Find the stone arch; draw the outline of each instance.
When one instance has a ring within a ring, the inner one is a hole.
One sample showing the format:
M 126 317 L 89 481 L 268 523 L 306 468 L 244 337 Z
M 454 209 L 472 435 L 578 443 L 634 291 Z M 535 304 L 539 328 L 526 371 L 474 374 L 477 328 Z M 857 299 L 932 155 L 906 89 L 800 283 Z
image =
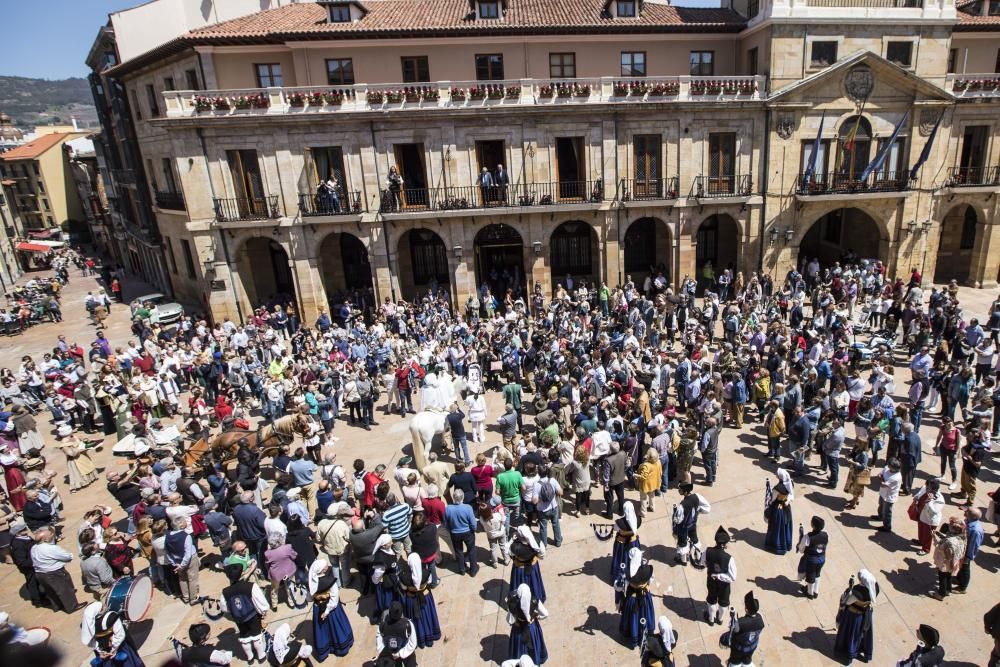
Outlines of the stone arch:
M 819 259 L 821 266 L 826 266 L 850 256 L 860 259 L 878 259 L 887 265 L 889 238 L 887 223 L 872 215 L 862 207 L 851 207 L 847 208 L 840 206 L 817 216 L 811 224 L 799 231 L 801 235 L 796 244 L 798 248 L 798 258 L 800 267 L 809 260 L 815 257 Z
M 798 226 L 792 240 L 791 245 L 795 247 L 800 246 L 805 237 L 809 232 L 813 224 L 823 217 L 837 210 L 845 209 L 844 202 L 830 202 L 822 206 L 814 204 L 809 205 L 805 210 L 811 213 L 801 215 L 800 218 L 811 219 L 811 223 Z M 880 212 L 877 208 L 870 205 L 864 199 L 856 202 L 852 202 L 849 208 L 858 210 L 872 220 L 877 225 L 880 239 L 887 243 L 893 239 L 893 233 L 891 225 L 894 214 L 884 218 L 884 211 Z
M 295 280 L 290 261 L 291 256 L 284 244 L 273 238 L 266 236 L 251 236 L 239 243 L 237 262 L 240 281 L 248 302 L 253 309 L 262 306 L 271 307 L 279 303 L 297 302 Z
M 674 274 L 673 247 L 673 234 L 668 223 L 660 217 L 644 216 L 631 221 L 625 230 L 622 238 L 623 252 L 623 272 L 632 278 L 639 286 L 648 274 L 663 272 L 669 285 Z
M 582 220 L 568 220 L 555 227 L 549 237 L 549 262 L 553 289 L 558 285 L 565 285 L 567 276 L 572 276 L 575 286 L 581 279 L 592 285 L 600 282 L 600 242 L 597 229 L 589 223 Z
M 525 295 L 528 284 L 525 274 L 525 258 L 524 237 L 515 226 L 504 223 L 488 224 L 479 229 L 473 240 L 474 267 L 477 290 L 486 284 L 502 306 L 506 290 L 510 289 L 515 297 Z
M 370 258 L 366 240 L 352 233 L 344 231 L 333 231 L 323 237 L 318 246 L 319 272 L 326 296 L 329 312 L 333 313 L 348 297 L 354 304 L 363 303 L 374 306 L 373 276 Z
M 718 213 L 707 216 L 700 222 L 693 234 L 695 245 L 695 269 L 699 286 L 702 290 L 714 280 L 706 274 L 706 268 L 711 265 L 711 277 L 728 268 L 736 272 L 740 263 L 740 253 L 742 234 L 740 222 L 728 214 Z
M 397 251 L 397 266 L 400 291 L 404 299 L 410 300 L 434 287 L 444 288 L 445 294 L 450 294 L 448 287 L 451 281 L 451 273 L 447 246 L 441 235 L 425 227 L 415 227 L 402 232 L 399 236 L 396 247 Z
M 961 284 L 967 282 L 972 276 L 976 248 L 980 240 L 981 229 L 980 216 L 971 204 L 960 204 L 951 208 L 941 221 L 940 232 L 934 277 L 934 282 L 943 283 L 955 279 Z

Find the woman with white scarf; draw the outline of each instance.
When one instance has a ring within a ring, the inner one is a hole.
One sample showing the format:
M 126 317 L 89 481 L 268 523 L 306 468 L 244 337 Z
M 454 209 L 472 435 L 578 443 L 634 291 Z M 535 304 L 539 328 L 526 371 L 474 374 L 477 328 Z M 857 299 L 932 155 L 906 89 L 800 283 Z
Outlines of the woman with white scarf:
M 268 656 L 268 663 L 274 667 L 310 667 L 312 663 L 309 659 L 312 653 L 312 647 L 308 644 L 292 637 L 289 623 L 284 623 L 275 630 Z
M 398 558 L 392 548 L 392 538 L 387 534 L 381 534 L 376 541 L 373 554 L 371 580 L 375 587 L 375 597 L 376 605 L 375 614 L 376 618 L 381 618 L 382 614 L 388 609 L 393 601 L 400 601 L 398 590 L 399 565 Z
M 340 602 L 340 586 L 328 560 L 324 557 L 320 557 L 311 564 L 308 575 L 308 589 L 313 602 L 313 639 L 317 660 L 322 662 L 331 654 L 340 657 L 346 656 L 354 643 L 353 631 L 344 609 Z
M 613 582 L 618 581 L 624 572 L 628 572 L 628 554 L 632 548 L 642 548 L 637 531 L 641 524 L 641 518 L 636 514 L 634 501 L 627 501 L 624 506 L 623 517 L 616 520 L 617 532 L 614 539 L 611 567 L 611 577 Z
M 517 659 L 525 655 L 529 656 L 537 666 L 547 662 L 548 655 L 541 627 L 538 621 L 548 617 L 548 613 L 542 602 L 532 594 L 527 584 L 522 584 L 507 597 L 508 611 L 508 622 L 512 625 L 508 648 L 509 659 Z
M 674 667 L 673 649 L 678 641 L 678 633 L 673 629 L 672 624 L 667 616 L 660 616 L 657 625 L 658 633 L 648 634 L 645 650 L 641 656 L 641 667 Z
M 652 597 L 649 590 L 653 569 L 651 565 L 643 562 L 642 551 L 634 546 L 629 553 L 629 567 L 626 579 L 619 589 L 616 585 L 616 604 L 621 611 L 619 626 L 619 632 L 631 648 L 641 646 L 643 627 L 651 629 L 655 620 L 655 613 Z
M 859 657 L 868 662 L 872 660 L 874 643 L 873 612 L 879 589 L 874 577 L 868 570 L 864 569 L 858 573 L 858 581 L 841 595 L 840 609 L 837 615 L 837 630 L 835 650 L 839 656 L 846 657 L 850 662 Z
M 510 590 L 516 590 L 523 582 L 528 585 L 533 595 L 543 602 L 547 599 L 538 561 L 545 556 L 545 548 L 538 543 L 529 527 L 523 525 L 518 527 L 507 549 L 511 555 L 512 561 L 512 566 L 509 584 Z
M 423 569 L 420 555 L 414 552 L 410 554 L 407 560 L 407 567 L 400 568 L 399 580 L 402 591 L 402 602 L 405 614 L 413 623 L 417 634 L 417 643 L 419 648 L 428 648 L 442 636 L 435 600 L 432 592 L 428 587 L 430 572 Z

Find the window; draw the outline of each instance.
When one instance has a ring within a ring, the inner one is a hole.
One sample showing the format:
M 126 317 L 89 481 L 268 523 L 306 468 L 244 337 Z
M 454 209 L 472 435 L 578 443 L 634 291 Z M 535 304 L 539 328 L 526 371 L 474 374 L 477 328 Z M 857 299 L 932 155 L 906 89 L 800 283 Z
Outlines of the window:
M 343 200 L 346 190 L 346 182 L 343 153 L 341 147 L 319 147 L 310 149 L 314 170 L 313 179 L 315 183 L 333 178 L 338 187 L 338 193 Z
M 504 75 L 503 54 L 479 54 L 475 56 L 476 78 L 480 81 L 495 81 L 504 79 Z
M 424 56 L 401 57 L 403 83 L 430 82 L 428 58 Z
M 868 163 L 872 133 L 870 123 L 861 116 L 855 116 L 847 119 L 842 123 L 838 133 L 838 153 L 835 161 L 837 176 L 853 180 L 862 174 Z
M 996 61 L 995 66 L 995 72 L 1000 73 L 1000 49 L 998 49 Z
M 1000 15 L 1000 0 L 989 0 L 988 9 L 987 8 L 988 15 L 992 16 L 996 16 Z
M 576 76 L 575 63 L 575 53 L 549 53 L 550 78 L 573 78 Z
M 957 59 L 958 53 L 958 49 L 953 48 L 949 50 L 949 54 L 947 64 L 947 73 L 951 74 L 956 72 Z M 998 52 L 998 58 L 1000 58 L 1000 52 Z
M 255 64 L 255 69 L 257 84 L 258 87 L 281 87 L 283 83 L 281 64 Z
M 351 13 L 349 5 L 331 5 L 329 8 L 329 19 L 331 23 L 351 22 Z
M 46 198 L 42 198 L 42 203 L 43 209 L 46 211 L 51 211 L 48 200 Z
M 38 182 L 37 180 L 37 185 L 39 192 L 44 194 L 45 193 L 45 189 L 44 184 L 40 179 Z
M 420 233 L 426 230 L 419 230 L 410 234 L 410 249 L 414 283 L 418 285 L 425 285 L 435 280 L 440 284 L 448 284 L 450 274 L 446 249 L 444 244 L 439 237 L 432 233 Z
M 185 71 L 185 79 L 188 90 L 199 90 L 200 88 L 196 69 L 189 69 Z
M 168 158 L 161 158 L 161 167 L 165 181 L 165 183 L 168 192 L 174 193 L 178 192 L 176 181 L 172 167 L 171 160 Z
M 736 133 L 710 133 L 709 138 L 709 176 L 708 189 L 709 193 L 729 193 L 735 190 L 735 159 Z
M 182 238 L 181 243 L 182 252 L 184 259 L 188 278 L 192 279 L 196 278 L 196 272 L 195 265 L 190 243 L 188 240 Z
M 32 167 L 34 174 L 37 177 L 41 177 L 39 164 L 37 162 L 33 162 Z
M 828 168 L 828 160 L 830 141 L 821 139 L 815 163 L 811 180 L 818 182 L 822 182 Z M 815 143 L 814 140 L 806 140 L 802 142 L 801 153 L 801 160 L 800 173 L 804 175 L 809 168 Z
M 148 158 L 146 160 L 146 171 L 152 187 L 152 190 L 155 192 L 159 191 L 158 183 L 157 183 L 154 169 L 152 160 Z
M 690 76 L 714 76 L 714 52 L 710 51 L 690 51 Z
M 621 52 L 621 75 L 629 77 L 641 77 L 646 76 L 646 56 L 645 52 Z
M 47 223 L 50 227 L 55 225 L 55 222 L 52 216 L 46 216 Z
M 145 87 L 151 117 L 155 118 L 159 116 L 159 110 L 157 100 L 156 92 L 153 85 L 147 84 Z
M 164 89 L 167 91 L 171 91 L 175 90 L 175 85 L 173 77 L 164 77 Z
M 899 66 L 907 68 L 911 67 L 912 61 L 912 56 L 913 42 L 907 41 L 891 41 L 887 43 L 886 52 L 886 59 Z
M 618 17 L 636 17 L 636 6 L 634 0 L 617 0 L 616 4 Z
M 169 237 L 163 237 L 164 244 L 166 248 L 169 262 L 170 269 L 173 274 L 177 274 L 177 265 L 172 243 Z
M 661 135 L 635 135 L 633 139 L 634 169 L 634 189 L 632 195 L 637 199 L 655 197 L 659 197 L 663 195 L 660 185 L 661 159 Z
M 327 59 L 326 61 L 328 84 L 333 85 L 353 85 L 355 81 L 352 58 L 344 58 L 342 59 Z
M 141 108 L 140 108 L 136 92 L 133 88 L 130 92 L 130 97 L 134 115 L 136 120 L 142 120 Z
M 810 67 L 826 67 L 832 65 L 837 59 L 837 53 L 838 45 L 837 41 L 820 41 L 819 40 L 811 42 Z
M 480 19 L 498 19 L 500 16 L 499 0 L 480 0 L 478 3 L 478 15 Z
M 879 174 L 881 178 L 889 180 L 896 180 L 904 177 L 906 166 L 902 160 L 904 153 L 904 139 L 898 137 L 889 148 L 884 162 Z M 887 139 L 879 141 L 879 152 L 887 145 Z
M 759 52 L 757 46 L 748 50 L 747 55 L 747 74 L 751 76 L 756 76 L 759 72 Z

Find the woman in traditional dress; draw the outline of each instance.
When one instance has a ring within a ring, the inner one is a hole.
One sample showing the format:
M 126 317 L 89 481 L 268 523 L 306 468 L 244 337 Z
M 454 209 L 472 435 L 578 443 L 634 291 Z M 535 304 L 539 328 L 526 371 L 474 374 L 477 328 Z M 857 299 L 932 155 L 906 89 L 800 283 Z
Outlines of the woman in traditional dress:
M 98 479 L 97 469 L 87 450 L 86 444 L 75 437 L 72 427 L 68 424 L 63 424 L 57 428 L 57 446 L 66 457 L 70 489 L 72 494 L 89 485 Z
M 140 657 L 136 648 L 128 635 L 118 612 L 111 611 L 107 612 L 102 611 L 103 606 L 102 602 L 93 602 L 85 608 L 81 625 L 81 642 L 93 650 L 96 657 L 90 660 L 91 667 L 144 667 L 144 663 Z
M 20 461 L 17 456 L 11 453 L 9 448 L 0 447 L 0 465 L 3 469 L 8 496 L 15 511 L 19 512 L 22 511 L 26 503 L 26 499 L 24 491 L 25 480 Z
M 636 513 L 634 501 L 626 501 L 623 512 L 624 516 L 616 521 L 617 532 L 615 536 L 612 553 L 611 572 L 612 583 L 619 581 L 624 573 L 628 572 L 628 554 L 632 548 L 642 548 L 637 531 L 641 524 L 641 520 Z
M 544 603 L 546 599 L 546 594 L 538 560 L 544 557 L 545 553 L 544 547 L 539 545 L 529 527 L 523 525 L 518 527 L 508 549 L 512 559 L 512 566 L 509 584 L 510 590 L 515 590 L 523 583 L 527 583 L 533 594 Z
M 310 659 L 312 652 L 312 647 L 308 644 L 292 637 L 289 623 L 284 623 L 275 630 L 267 657 L 268 664 L 274 667 L 311 667 L 312 663 Z
M 790 503 L 792 495 L 792 489 L 787 486 L 785 482 L 780 481 L 774 489 L 772 501 L 767 509 L 765 517 L 768 523 L 767 532 L 765 538 L 765 548 L 774 553 L 781 555 L 793 549 L 792 527 L 793 521 Z
M 866 437 L 865 439 L 856 440 L 848 455 L 849 469 L 844 489 L 851 497 L 844 509 L 849 510 L 856 508 L 860 499 L 864 494 L 865 489 L 871 482 L 871 471 L 869 463 L 869 443 Z
M 382 615 L 390 606 L 393 601 L 399 601 L 398 585 L 399 567 L 398 558 L 392 549 L 392 539 L 388 534 L 378 536 L 373 552 L 371 580 L 375 588 L 375 618 L 380 619 Z
M 672 651 L 678 639 L 678 633 L 673 629 L 672 624 L 667 616 L 661 616 L 657 623 L 657 632 L 648 635 L 646 645 L 641 657 L 641 667 L 675 667 L 674 659 Z
M 621 592 L 616 591 L 616 601 L 621 611 L 619 631 L 631 649 L 639 646 L 642 640 L 643 628 L 651 629 L 655 621 L 655 612 L 649 586 L 652 576 L 653 566 L 642 561 L 642 551 L 634 546 L 629 552 L 629 569 L 626 584 Z M 640 621 L 645 618 L 645 625 Z
M 407 560 L 407 567 L 400 568 L 399 576 L 402 592 L 402 602 L 406 616 L 412 621 L 417 633 L 418 648 L 427 648 L 433 645 L 434 641 L 440 640 L 442 636 L 433 592 L 429 588 L 430 571 L 423 568 L 419 554 L 414 552 L 410 554 Z
M 548 613 L 542 602 L 532 594 L 527 584 L 521 584 L 508 598 L 508 621 L 511 625 L 508 655 L 510 659 L 518 659 L 524 655 L 528 655 L 536 665 L 542 665 L 548 660 L 548 654 L 539 620 L 548 617 Z
M 879 589 L 874 577 L 868 570 L 862 569 L 858 575 L 858 582 L 842 594 L 839 611 L 836 618 L 837 624 L 837 632 L 834 651 L 851 661 L 859 657 L 866 661 L 872 661 L 874 643 L 873 612 Z
M 313 600 L 313 642 L 317 660 L 322 663 L 330 654 L 340 657 L 346 656 L 354 643 L 353 631 L 340 599 L 340 586 L 328 560 L 321 556 L 310 565 L 308 580 L 309 593 Z

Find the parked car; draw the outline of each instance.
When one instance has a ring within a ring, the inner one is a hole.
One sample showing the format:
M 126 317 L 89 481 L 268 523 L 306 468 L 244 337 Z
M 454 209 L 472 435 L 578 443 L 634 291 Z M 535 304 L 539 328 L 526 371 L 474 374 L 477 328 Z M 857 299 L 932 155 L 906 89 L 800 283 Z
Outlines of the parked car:
M 142 305 L 148 302 L 155 304 L 159 313 L 161 324 L 173 324 L 180 320 L 184 313 L 184 309 L 182 305 L 168 300 L 168 297 L 160 293 L 153 293 L 136 298 L 130 304 L 132 314 Z

